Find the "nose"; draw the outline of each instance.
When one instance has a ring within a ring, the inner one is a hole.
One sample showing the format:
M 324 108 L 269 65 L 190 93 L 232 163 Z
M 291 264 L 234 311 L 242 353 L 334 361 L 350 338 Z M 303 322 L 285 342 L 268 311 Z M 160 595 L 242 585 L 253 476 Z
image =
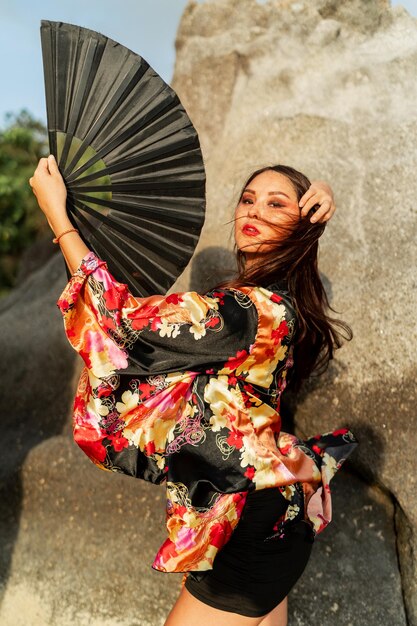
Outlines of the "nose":
M 248 211 L 247 213 L 249 218 L 254 218 L 258 219 L 259 217 L 259 206 L 257 202 L 253 202 L 252 204 L 248 205 Z

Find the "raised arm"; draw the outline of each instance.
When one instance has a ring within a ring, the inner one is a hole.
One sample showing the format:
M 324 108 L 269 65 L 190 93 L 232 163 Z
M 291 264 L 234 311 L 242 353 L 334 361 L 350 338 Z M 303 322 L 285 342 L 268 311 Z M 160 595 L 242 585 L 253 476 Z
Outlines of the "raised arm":
M 67 215 L 66 204 L 67 190 L 53 154 L 47 158 L 41 158 L 35 171 L 29 182 L 36 197 L 39 205 L 56 237 L 67 231 L 59 240 L 59 244 L 70 273 L 74 273 L 89 250 L 77 232 L 73 230 L 73 226 Z

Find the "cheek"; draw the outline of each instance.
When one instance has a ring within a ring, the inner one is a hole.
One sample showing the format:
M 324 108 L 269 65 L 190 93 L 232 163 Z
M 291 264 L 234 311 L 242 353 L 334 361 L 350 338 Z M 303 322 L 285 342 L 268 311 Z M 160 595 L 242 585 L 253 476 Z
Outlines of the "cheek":
M 267 220 L 271 225 L 279 225 L 298 224 L 300 217 L 300 211 L 297 209 L 287 209 L 277 212 L 272 212 L 268 215 Z

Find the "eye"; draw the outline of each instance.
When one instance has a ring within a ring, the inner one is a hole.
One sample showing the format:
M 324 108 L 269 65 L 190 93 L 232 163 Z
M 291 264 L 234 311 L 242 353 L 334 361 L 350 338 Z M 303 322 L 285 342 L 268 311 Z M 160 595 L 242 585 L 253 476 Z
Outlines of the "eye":
M 281 208 L 285 205 L 280 204 L 282 203 L 274 202 L 270 202 L 270 205 L 274 207 L 275 208 Z
M 241 199 L 241 203 L 244 204 L 250 204 L 252 203 L 252 199 L 249 197 L 244 197 Z

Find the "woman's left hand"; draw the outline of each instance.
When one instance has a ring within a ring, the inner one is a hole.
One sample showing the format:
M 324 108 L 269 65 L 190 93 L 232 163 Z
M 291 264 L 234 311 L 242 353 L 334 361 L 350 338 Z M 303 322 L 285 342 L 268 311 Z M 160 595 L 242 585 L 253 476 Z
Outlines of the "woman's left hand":
M 313 206 L 318 204 L 319 207 L 310 219 L 311 222 L 324 223 L 328 221 L 333 215 L 336 209 L 332 188 L 324 181 L 318 180 L 316 181 L 312 181 L 311 185 L 307 191 L 302 197 L 299 202 L 299 206 L 302 208 L 300 216 L 305 217 Z

